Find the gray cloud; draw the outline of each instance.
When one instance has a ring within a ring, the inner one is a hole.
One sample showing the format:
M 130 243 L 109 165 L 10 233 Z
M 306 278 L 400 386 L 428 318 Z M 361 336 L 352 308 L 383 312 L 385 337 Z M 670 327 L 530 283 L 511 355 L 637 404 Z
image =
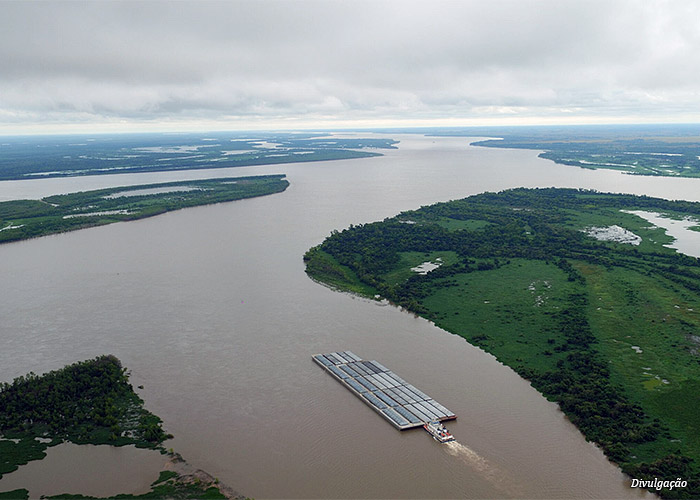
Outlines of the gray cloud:
M 41 125 L 117 123 L 245 124 L 252 123 L 326 124 L 429 120 L 462 120 L 464 124 L 492 119 L 600 121 L 613 120 L 698 120 L 700 30 L 695 27 L 700 9 L 694 1 L 631 0 L 451 1 L 367 1 L 257 0 L 216 2 L 0 2 L 0 126 L 4 131 Z

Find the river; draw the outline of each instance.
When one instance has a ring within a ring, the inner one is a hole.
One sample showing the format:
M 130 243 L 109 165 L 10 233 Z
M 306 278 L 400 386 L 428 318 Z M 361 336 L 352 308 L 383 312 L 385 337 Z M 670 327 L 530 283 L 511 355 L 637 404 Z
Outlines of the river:
M 116 354 L 129 369 L 147 408 L 163 418 L 165 429 L 176 437 L 167 443 L 192 463 L 253 498 L 635 498 L 647 494 L 630 488 L 627 480 L 558 410 L 507 367 L 465 341 L 398 309 L 330 290 L 308 279 L 301 255 L 335 229 L 380 219 L 427 204 L 510 187 L 576 187 L 696 200 L 700 194 L 700 180 L 640 177 L 554 165 L 531 151 L 469 147 L 469 138 L 433 138 L 414 135 L 391 135 L 400 140 L 399 148 L 377 158 L 197 171 L 0 182 L 0 200 L 31 197 L 102 187 L 229 175 L 285 173 L 291 184 L 286 192 L 272 196 L 183 210 L 149 218 L 0 246 L 2 288 L 0 381 L 33 371 L 39 373 L 107 353 Z M 460 416 L 448 425 L 459 444 L 442 447 L 421 430 L 398 432 L 311 361 L 311 354 L 348 349 L 364 358 L 377 360 Z M 123 475 L 124 492 L 130 490 L 129 476 L 108 457 L 94 459 L 111 476 Z M 70 459 L 52 460 L 53 449 L 43 465 L 49 470 Z M 13 484 L 11 474 L 0 480 L 0 491 Z M 50 471 L 36 471 L 37 482 Z

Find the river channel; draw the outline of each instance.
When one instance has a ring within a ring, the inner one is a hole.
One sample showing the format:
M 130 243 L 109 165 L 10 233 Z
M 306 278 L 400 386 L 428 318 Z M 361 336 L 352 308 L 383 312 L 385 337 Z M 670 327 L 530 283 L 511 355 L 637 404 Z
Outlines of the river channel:
M 110 186 L 229 175 L 285 173 L 291 184 L 286 192 L 265 197 L 178 211 L 151 218 L 0 246 L 2 297 L 0 301 L 0 380 L 8 381 L 30 371 L 40 373 L 101 354 L 114 353 L 132 372 L 132 385 L 145 385 L 139 393 L 175 438 L 167 443 L 192 463 L 252 498 L 638 498 L 646 495 L 629 487 L 628 479 L 572 426 L 561 412 L 507 367 L 469 343 L 399 309 L 329 290 L 306 277 L 301 255 L 335 229 L 392 216 L 401 211 L 482 192 L 517 187 L 579 187 L 698 201 L 700 180 L 642 177 L 562 166 L 537 158 L 537 152 L 471 147 L 469 138 L 434 138 L 415 135 L 391 135 L 400 140 L 399 148 L 377 158 L 215 170 L 0 182 L 0 200 L 26 198 Z M 422 430 L 398 432 L 312 362 L 311 354 L 348 349 L 366 359 L 375 359 L 456 413 L 459 419 L 447 425 L 460 444 L 450 447 L 437 444 Z M 108 475 L 121 477 L 125 492 L 134 484 L 111 453 L 93 459 Z M 36 474 L 36 483 L 79 451 L 74 447 L 52 462 L 53 449 Z M 14 486 L 12 473 L 0 481 L 0 491 Z M 73 492 L 80 492 L 81 482 L 77 476 Z

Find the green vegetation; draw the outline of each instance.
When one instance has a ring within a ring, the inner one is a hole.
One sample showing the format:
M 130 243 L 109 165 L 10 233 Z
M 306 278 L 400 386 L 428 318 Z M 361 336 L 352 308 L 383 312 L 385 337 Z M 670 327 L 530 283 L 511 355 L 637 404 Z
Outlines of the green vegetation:
M 203 481 L 192 477 L 180 475 L 172 471 L 162 471 L 159 478 L 151 484 L 151 490 L 141 495 L 121 494 L 109 497 L 94 497 L 77 494 L 63 494 L 45 497 L 49 499 L 62 500 L 106 500 L 173 499 L 215 500 L 228 498 L 217 486 L 208 481 Z M 29 492 L 25 488 L 6 492 L 0 492 L 0 500 L 16 500 L 29 498 Z
M 162 471 L 159 478 L 152 483 L 150 491 L 141 495 L 121 494 L 110 497 L 92 497 L 83 495 L 67 494 L 46 497 L 55 500 L 106 500 L 173 499 L 214 500 L 223 499 L 227 498 L 220 490 L 217 486 L 208 481 L 193 477 L 185 476 L 180 475 L 172 471 Z
M 164 482 L 170 479 L 178 477 L 177 473 L 173 471 L 161 471 L 157 480 L 152 483 L 154 486 Z
M 108 355 L 76 363 L 40 376 L 30 373 L 14 380 L 12 384 L 0 382 L 0 478 L 30 461 L 44 458 L 48 447 L 68 441 L 78 444 L 134 445 L 138 447 L 156 449 L 165 454 L 161 442 L 173 437 L 162 430 L 162 419 L 144 409 L 143 402 L 134 392 L 125 369 L 116 357 Z M 118 495 L 112 498 L 127 500 L 159 498 L 208 499 L 226 498 L 219 489 L 218 481 L 202 471 L 191 474 L 181 474 L 174 471 L 162 471 L 149 492 L 142 495 Z M 29 494 L 26 489 L 0 492 L 0 499 L 28 498 Z M 69 499 L 84 499 L 92 497 L 65 494 L 50 498 Z M 183 463 L 182 458 L 171 451 L 172 463 Z
M 340 289 L 361 295 L 368 296 L 372 296 L 374 292 L 372 288 L 366 285 L 348 268 L 338 263 L 332 256 L 318 248 L 313 248 L 306 253 L 305 258 L 307 262 L 307 272 L 315 279 L 333 288 Z
M 632 477 L 643 479 L 688 480 L 687 488 L 660 491 L 664 497 L 698 498 L 700 492 L 700 349 L 700 261 L 665 247 L 670 237 L 628 210 L 656 211 L 672 217 L 700 216 L 700 204 L 578 190 L 548 189 L 517 189 L 498 193 L 486 193 L 401 214 L 382 222 L 356 226 L 333 234 L 306 254 L 307 271 L 313 278 L 343 288 L 372 297 L 378 295 L 428 319 L 489 352 L 514 369 L 563 410 L 588 439 L 594 441 Z M 641 245 L 598 240 L 585 233 L 588 228 L 619 226 L 642 237 Z M 410 270 L 422 261 L 442 264 L 425 275 Z
M 161 471 L 158 479 L 151 484 L 151 490 L 143 494 L 138 495 L 126 494 L 120 494 L 109 497 L 94 497 L 77 494 L 63 494 L 45 497 L 50 499 L 63 500 L 117 500 L 176 499 L 213 500 L 230 498 L 223 494 L 218 485 L 218 481 L 212 479 L 204 473 L 204 479 L 191 475 L 182 475 L 172 471 Z M 29 498 L 29 491 L 25 489 L 19 489 L 0 493 L 0 500 L 16 500 Z
M 28 500 L 29 496 L 28 490 L 24 489 L 18 489 L 16 490 L 8 491 L 4 492 L 0 492 L 0 500 Z
M 691 177 L 700 177 L 700 136 L 696 127 L 684 126 L 656 126 L 560 127 L 525 128 L 518 131 L 511 129 L 501 136 L 503 140 L 488 140 L 475 143 L 477 145 L 504 148 L 517 148 L 543 151 L 539 156 L 561 164 L 590 169 L 610 169 L 638 175 Z
M 380 156 L 378 149 L 395 149 L 396 140 L 381 138 L 339 138 L 325 133 L 265 132 L 251 133 L 209 132 L 205 134 L 116 134 L 85 136 L 77 135 L 53 136 L 26 136 L 4 137 L 0 146 L 0 180 L 28 179 L 183 170 L 209 169 L 360 158 Z
M 235 177 L 175 182 L 112 188 L 52 196 L 37 200 L 24 200 L 0 202 L 0 243 L 14 241 L 124 221 L 136 220 L 183 208 L 267 195 L 284 191 L 289 184 L 282 174 L 250 177 Z
M 19 465 L 45 457 L 45 448 L 68 441 L 78 444 L 108 444 L 118 446 L 131 444 L 145 448 L 158 448 L 161 442 L 170 437 L 162 430 L 161 419 L 144 409 L 142 400 L 136 395 L 128 381 L 126 371 L 115 356 L 101 356 L 92 360 L 81 362 L 38 376 L 32 373 L 15 379 L 12 384 L 0 383 L 0 475 L 14 471 Z
M 692 177 L 700 177 L 700 130 L 697 125 L 685 124 L 655 124 L 651 125 L 586 125 L 564 126 L 524 126 L 433 128 L 415 128 L 410 132 L 443 137 L 498 138 L 477 141 L 473 145 L 500 148 L 530 149 L 543 152 L 538 156 L 563 164 L 589 169 L 610 169 L 641 175 Z M 383 133 L 401 132 L 399 130 L 383 129 Z

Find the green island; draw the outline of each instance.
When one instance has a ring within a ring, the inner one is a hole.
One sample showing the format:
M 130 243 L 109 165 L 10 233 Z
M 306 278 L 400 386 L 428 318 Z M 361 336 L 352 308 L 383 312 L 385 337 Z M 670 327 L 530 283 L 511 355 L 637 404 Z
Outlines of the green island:
M 633 479 L 687 480 L 687 487 L 657 491 L 665 498 L 699 498 L 700 494 L 700 328 L 700 260 L 666 247 L 673 239 L 633 211 L 658 212 L 674 218 L 700 217 L 700 204 L 572 189 L 518 189 L 495 193 L 485 193 L 400 214 L 380 222 L 364 224 L 333 232 L 324 242 L 305 253 L 306 271 L 313 279 L 334 288 L 377 299 L 381 297 L 427 319 L 488 352 L 513 369 L 550 400 L 554 401 L 589 440 L 594 442 Z
M 151 491 L 142 495 L 116 495 L 117 499 L 176 498 L 238 498 L 234 495 L 226 495 L 220 489 L 218 481 L 202 471 L 188 472 L 181 457 L 172 451 L 166 451 L 161 443 L 172 436 L 163 431 L 161 419 L 144 408 L 144 402 L 134 391 L 128 380 L 128 373 L 116 356 L 104 355 L 91 360 L 76 363 L 40 376 L 31 373 L 17 378 L 11 383 L 0 383 L 0 477 L 33 460 L 39 460 L 46 456 L 46 448 L 64 443 L 122 446 L 129 445 L 157 450 L 168 456 L 175 469 L 163 471 L 153 484 Z M 28 489 L 0 492 L 0 499 L 29 498 Z M 83 495 L 59 495 L 51 498 L 66 499 L 88 499 Z
M 103 189 L 51 196 L 38 200 L 21 200 L 0 202 L 0 243 L 26 239 L 123 221 L 137 220 L 184 208 L 267 195 L 284 191 L 290 185 L 283 174 L 246 177 L 233 177 L 172 182 Z
M 589 169 L 612 169 L 635 175 L 682 177 L 700 177 L 700 136 L 697 127 L 677 125 L 669 126 L 619 126 L 526 127 L 522 130 L 507 129 L 500 140 L 487 140 L 474 143 L 476 145 L 489 147 L 531 149 L 543 151 L 539 157 L 551 160 L 559 164 Z

